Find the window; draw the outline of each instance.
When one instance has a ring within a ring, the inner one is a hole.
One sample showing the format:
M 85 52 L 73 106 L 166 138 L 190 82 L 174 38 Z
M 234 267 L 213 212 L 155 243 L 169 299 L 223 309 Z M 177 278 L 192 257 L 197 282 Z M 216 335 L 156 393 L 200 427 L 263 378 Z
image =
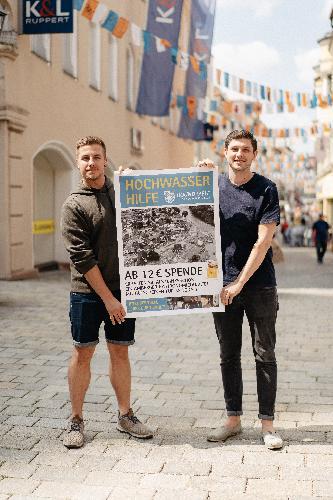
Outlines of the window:
M 78 73 L 78 59 L 77 55 L 78 49 L 78 34 L 77 30 L 78 28 L 77 17 L 77 13 L 78 12 L 74 11 L 73 22 L 73 33 L 64 34 L 63 52 L 63 70 L 67 73 L 77 79 Z
M 89 77 L 89 82 L 90 86 L 99 91 L 101 87 L 101 32 L 100 25 L 95 23 L 90 22 L 90 51 L 89 64 L 90 68 Z
M 129 47 L 127 51 L 127 107 L 130 111 L 134 109 L 134 58 L 133 51 L 131 47 Z
M 116 101 L 118 100 L 118 40 L 111 33 L 109 36 L 109 47 L 108 59 L 109 57 L 108 66 L 108 93 L 109 97 Z
M 49 62 L 51 61 L 51 38 L 50 34 L 42 34 L 38 35 L 32 35 L 30 36 L 31 42 L 31 51 L 46 61 Z

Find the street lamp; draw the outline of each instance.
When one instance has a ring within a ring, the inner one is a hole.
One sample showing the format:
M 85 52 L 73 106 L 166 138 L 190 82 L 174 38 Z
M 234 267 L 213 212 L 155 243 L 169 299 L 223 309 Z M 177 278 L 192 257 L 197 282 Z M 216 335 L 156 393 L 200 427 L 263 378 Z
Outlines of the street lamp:
M 3 29 L 4 24 L 6 16 L 7 16 L 7 13 L 0 10 L 0 35 Z

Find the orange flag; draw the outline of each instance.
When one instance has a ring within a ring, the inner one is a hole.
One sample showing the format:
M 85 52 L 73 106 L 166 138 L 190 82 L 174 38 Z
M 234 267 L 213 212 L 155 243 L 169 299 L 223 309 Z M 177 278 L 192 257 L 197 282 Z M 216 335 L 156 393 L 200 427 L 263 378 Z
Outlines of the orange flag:
M 307 106 L 307 97 L 305 93 L 303 93 L 302 96 L 302 106 L 305 107 Z
M 239 91 L 240 93 L 244 93 L 244 79 L 239 79 Z
M 83 16 L 89 20 L 93 20 L 92 19 L 97 8 L 99 3 L 99 0 L 86 0 L 86 2 L 82 11 L 82 16 Z
M 165 39 L 160 39 L 160 41 L 165 48 L 170 48 L 171 46 L 171 42 Z
M 197 59 L 194 56 L 190 55 L 190 59 L 192 66 L 193 70 L 197 73 L 201 72 L 200 71 L 199 63 Z
M 232 102 L 225 101 L 224 103 L 223 101 L 223 107 L 224 113 L 229 114 L 232 112 Z
M 221 83 L 221 71 L 220 69 L 216 69 L 216 79 L 219 86 Z
M 196 114 L 196 100 L 195 96 L 188 96 L 187 99 L 187 104 L 188 114 L 191 119 L 195 118 Z
M 112 32 L 113 35 L 118 38 L 122 38 L 124 34 L 125 34 L 127 30 L 129 25 L 129 21 L 126 19 L 122 17 L 120 17 L 115 27 Z

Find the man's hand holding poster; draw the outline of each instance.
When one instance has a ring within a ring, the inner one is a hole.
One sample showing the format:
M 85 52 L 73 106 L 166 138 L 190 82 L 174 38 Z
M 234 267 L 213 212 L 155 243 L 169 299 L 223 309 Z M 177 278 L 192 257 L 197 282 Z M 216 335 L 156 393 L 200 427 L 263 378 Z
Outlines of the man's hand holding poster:
M 139 171 L 128 170 L 115 174 L 116 210 L 122 302 L 127 312 L 127 317 L 134 317 L 199 312 L 214 312 L 225 311 L 219 295 L 223 284 L 221 251 L 219 225 L 218 182 L 217 172 L 213 169 L 191 168 L 191 169 Z

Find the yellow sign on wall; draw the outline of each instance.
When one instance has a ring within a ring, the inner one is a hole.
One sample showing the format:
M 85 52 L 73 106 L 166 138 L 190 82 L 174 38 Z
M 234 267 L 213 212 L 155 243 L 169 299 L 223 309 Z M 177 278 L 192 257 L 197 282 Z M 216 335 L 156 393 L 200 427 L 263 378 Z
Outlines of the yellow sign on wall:
M 47 220 L 39 220 L 33 221 L 33 234 L 49 234 L 54 233 L 55 229 L 55 224 L 54 219 L 49 219 Z

